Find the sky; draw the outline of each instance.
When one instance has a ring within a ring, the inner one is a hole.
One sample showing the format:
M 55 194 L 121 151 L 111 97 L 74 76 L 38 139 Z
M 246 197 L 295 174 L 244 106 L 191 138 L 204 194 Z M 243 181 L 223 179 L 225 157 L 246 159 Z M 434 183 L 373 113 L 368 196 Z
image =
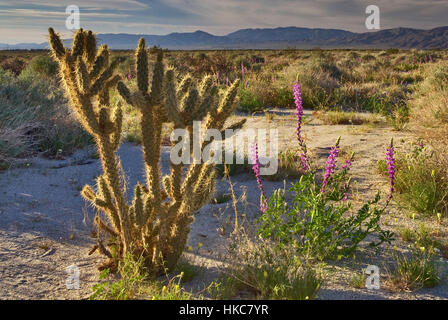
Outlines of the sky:
M 368 5 L 377 5 L 380 10 L 380 28 L 409 27 L 425 29 L 448 25 L 448 0 L 39 0 L 0 0 L 0 43 L 7 43 L 11 44 L 27 42 L 40 43 L 46 41 L 47 28 L 51 26 L 64 36 L 70 37 L 71 31 L 66 28 L 67 15 L 65 10 L 68 5 L 78 5 L 80 12 L 80 27 L 100 33 L 167 34 L 173 32 L 192 32 L 200 30 L 217 35 L 223 35 L 244 28 L 269 28 L 293 26 L 315 28 L 332 28 L 358 32 L 367 32 L 365 21 L 368 16 L 365 12 Z

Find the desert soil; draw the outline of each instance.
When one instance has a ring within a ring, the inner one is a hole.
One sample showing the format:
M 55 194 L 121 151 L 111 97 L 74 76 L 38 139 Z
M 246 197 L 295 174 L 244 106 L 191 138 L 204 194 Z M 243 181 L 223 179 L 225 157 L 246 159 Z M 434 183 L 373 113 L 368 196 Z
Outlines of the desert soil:
M 40 158 L 25 159 L 14 167 L 0 174 L 0 299 L 86 299 L 92 294 L 92 286 L 97 283 L 99 274 L 96 266 L 104 259 L 96 253 L 89 257 L 88 252 L 95 241 L 91 236 L 94 210 L 86 204 L 79 194 L 81 187 L 86 183 L 94 185 L 94 180 L 101 172 L 99 160 L 94 158 L 94 148 L 86 148 L 63 160 L 51 160 Z M 309 148 L 319 162 L 324 163 L 330 148 L 335 142 L 338 136 L 342 136 L 341 147 L 347 154 L 354 150 L 357 155 L 351 171 L 355 179 L 353 198 L 356 202 L 372 198 L 378 190 L 387 195 L 387 180 L 375 171 L 377 159 L 384 159 L 384 153 L 390 138 L 394 137 L 398 148 L 413 138 L 406 131 L 398 132 L 385 125 L 366 126 L 338 125 L 324 125 L 307 111 L 307 120 L 304 130 Z M 204 269 L 189 286 L 193 291 L 205 286 L 218 275 L 222 263 L 220 257 L 229 234 L 233 229 L 234 213 L 231 201 L 220 204 L 208 204 L 197 213 L 189 239 L 189 245 L 194 249 L 184 255 L 193 263 L 201 265 Z M 379 255 L 374 255 L 366 249 L 361 252 L 356 263 L 349 261 L 329 264 L 326 268 L 328 275 L 319 295 L 319 299 L 448 299 L 448 286 L 445 282 L 435 288 L 420 290 L 412 293 L 391 291 L 385 286 L 378 290 L 356 289 L 347 284 L 353 271 L 359 272 L 369 264 L 379 265 L 383 281 L 391 254 L 391 248 L 386 246 L 381 249 Z M 279 150 L 296 146 L 294 114 L 289 111 L 274 110 L 273 118 L 262 115 L 249 117 L 244 128 L 277 128 L 279 132 Z M 241 220 L 253 221 L 258 214 L 259 194 L 254 176 L 243 173 L 231 177 L 238 199 L 238 212 Z M 123 142 L 119 153 L 128 181 L 128 190 L 132 190 L 138 180 L 143 180 L 142 158 L 139 146 Z M 413 222 L 400 210 L 393 205 L 381 223 L 390 230 L 395 230 L 396 226 L 409 225 Z M 70 289 L 66 288 L 67 266 L 76 265 L 80 271 L 80 289 Z M 231 193 L 228 182 L 218 178 L 216 195 Z M 265 181 L 264 186 L 268 194 L 284 185 L 283 181 Z M 165 146 L 162 159 L 163 171 L 167 172 L 169 151 Z M 401 250 L 405 250 L 407 245 L 398 240 L 394 243 Z M 448 260 L 440 259 L 443 268 L 448 270 Z M 287 186 L 294 181 L 286 181 Z

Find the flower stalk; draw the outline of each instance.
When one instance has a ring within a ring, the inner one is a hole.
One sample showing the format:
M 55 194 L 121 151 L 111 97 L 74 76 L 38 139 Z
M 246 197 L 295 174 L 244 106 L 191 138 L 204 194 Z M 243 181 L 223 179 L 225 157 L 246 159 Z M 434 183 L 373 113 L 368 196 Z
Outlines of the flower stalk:
M 260 164 L 258 154 L 258 147 L 256 143 L 254 143 L 251 148 L 251 159 L 253 164 L 252 169 L 253 170 L 257 180 L 258 187 L 261 193 L 260 204 L 260 211 L 264 213 L 267 209 L 267 199 L 262 183 L 260 176 Z

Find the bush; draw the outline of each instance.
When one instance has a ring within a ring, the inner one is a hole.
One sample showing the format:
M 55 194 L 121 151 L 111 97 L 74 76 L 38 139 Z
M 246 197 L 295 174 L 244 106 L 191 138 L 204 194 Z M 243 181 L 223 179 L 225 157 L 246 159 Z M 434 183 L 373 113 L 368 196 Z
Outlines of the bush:
M 16 76 L 18 76 L 26 66 L 26 62 L 23 60 L 19 58 L 15 57 L 14 59 L 10 59 L 3 61 L 0 65 L 1 68 L 6 71 L 9 71 Z
M 396 163 L 397 169 L 396 174 L 395 187 L 397 194 L 396 198 L 400 205 L 408 209 L 410 209 L 422 214 L 431 215 L 437 215 L 437 213 L 446 213 L 448 208 L 448 181 L 446 181 L 446 167 L 441 165 L 440 158 L 436 153 L 424 146 L 421 141 L 413 146 L 413 149 L 407 153 L 397 153 Z M 380 171 L 386 174 L 385 161 L 379 161 L 378 166 Z
M 399 49 L 395 48 L 388 48 L 386 51 L 387 54 L 397 54 L 399 53 Z
M 376 232 L 380 235 L 377 243 L 371 241 L 371 246 L 376 246 L 385 241 L 389 243 L 392 239 L 392 233 L 382 230 L 379 224 L 381 216 L 385 212 L 385 207 L 379 207 L 380 197 L 378 193 L 374 200 L 369 201 L 353 213 L 351 202 L 346 201 L 350 180 L 347 176 L 348 169 L 346 168 L 335 173 L 327 180 L 328 184 L 323 188 L 324 184 L 318 183 L 315 173 L 307 172 L 289 190 L 294 196 L 291 205 L 285 200 L 285 191 L 280 189 L 275 191 L 268 201 L 268 207 L 266 211 L 260 218 L 259 234 L 264 238 L 271 238 L 283 245 L 294 245 L 301 254 L 310 255 L 320 260 L 331 258 L 341 258 L 353 253 L 361 242 L 369 235 Z
M 263 110 L 266 106 L 254 96 L 254 94 L 250 92 L 250 91 L 243 87 L 241 87 L 240 90 L 239 94 L 240 102 L 240 110 L 244 112 L 251 113 Z
M 424 81 L 418 87 L 410 103 L 411 109 L 411 113 L 410 117 L 414 126 L 420 133 L 420 134 L 429 138 L 434 138 L 440 141 L 446 141 L 448 129 L 448 63 L 444 62 L 436 65 L 428 70 Z
M 395 254 L 396 264 L 396 268 L 391 273 L 389 277 L 389 282 L 394 289 L 401 291 L 411 291 L 423 288 L 430 288 L 436 286 L 440 281 L 440 271 L 432 253 L 423 247 L 414 249 L 409 257 L 402 254 Z
M 374 123 L 378 121 L 372 116 L 361 114 L 357 114 L 352 112 L 330 111 L 326 113 L 318 112 L 314 112 L 314 116 L 319 119 L 325 124 L 334 125 L 359 125 L 367 123 Z
M 308 300 L 315 299 L 321 287 L 322 279 L 318 271 L 310 265 L 306 258 L 298 256 L 294 248 L 290 246 L 282 246 L 280 249 L 276 243 L 268 240 L 263 240 L 251 241 L 245 234 L 240 236 L 239 240 L 232 244 L 229 250 L 229 261 L 231 261 L 226 272 L 227 277 L 220 285 L 220 292 L 226 294 L 217 296 L 228 299 L 234 297 L 240 290 L 247 289 L 256 294 L 256 298 L 260 299 L 299 300 Z
M 294 149 L 288 149 L 284 150 L 281 150 L 278 156 L 278 169 L 276 174 L 266 176 L 267 180 L 277 181 L 283 179 L 290 179 L 299 178 L 303 174 L 303 170 L 301 162 L 300 154 L 300 150 Z
M 50 78 L 55 77 L 58 71 L 58 66 L 56 62 L 51 58 L 47 55 L 43 55 L 41 56 L 35 57 L 30 63 L 28 67 L 32 72 L 43 77 Z
M 47 155 L 51 156 L 69 153 L 75 149 L 90 143 L 90 136 L 81 129 L 73 120 L 66 106 L 66 102 L 61 90 L 52 83 L 44 79 L 36 79 L 34 75 L 28 72 L 22 72 L 19 77 L 14 77 L 10 72 L 6 72 L 0 69 L 0 158 L 13 158 L 33 153 L 42 152 Z
M 148 272 L 144 266 L 144 262 L 142 258 L 135 260 L 129 255 L 119 263 L 118 269 L 120 276 L 120 280 L 108 279 L 110 275 L 109 269 L 103 270 L 100 276 L 100 282 L 92 288 L 93 294 L 88 298 L 91 300 L 121 300 L 140 299 L 163 300 L 191 300 L 192 294 L 180 287 L 182 275 L 168 278 L 166 282 L 157 280 L 151 279 Z

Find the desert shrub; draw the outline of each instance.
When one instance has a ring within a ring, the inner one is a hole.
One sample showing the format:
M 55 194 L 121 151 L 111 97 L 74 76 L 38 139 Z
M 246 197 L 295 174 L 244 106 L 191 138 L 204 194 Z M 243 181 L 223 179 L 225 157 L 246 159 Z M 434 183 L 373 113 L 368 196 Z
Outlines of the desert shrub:
M 368 62 L 368 61 L 372 61 L 376 60 L 376 57 L 374 55 L 370 54 L 366 54 L 362 56 L 362 60 Z
M 0 65 L 1 68 L 6 71 L 9 71 L 16 76 L 18 76 L 26 66 L 26 62 L 23 59 L 16 57 L 12 59 L 10 59 L 4 60 Z
M 430 288 L 436 286 L 441 280 L 439 267 L 435 259 L 433 254 L 423 247 L 421 248 L 416 248 L 412 250 L 410 256 L 403 254 L 395 253 L 396 266 L 389 275 L 389 283 L 393 289 L 400 291 L 412 291 L 423 288 Z
M 398 54 L 399 53 L 399 49 L 395 48 L 388 48 L 387 50 L 386 48 L 386 53 L 390 55 L 394 54 Z
M 134 57 L 130 56 L 128 56 L 120 55 L 121 60 L 119 66 L 118 64 L 117 71 L 125 78 L 128 80 L 134 79 L 136 77 L 135 68 L 135 64 Z
M 275 81 L 270 77 L 264 77 L 264 73 L 257 77 L 248 77 L 247 82 L 248 80 L 247 86 L 244 82 L 241 86 L 239 94 L 240 98 L 240 109 L 245 112 L 252 113 L 256 111 L 261 111 L 268 107 L 287 108 L 293 108 L 294 103 L 290 87 L 283 81 Z
M 149 276 L 147 271 L 144 266 L 144 262 L 142 258 L 136 260 L 131 255 L 127 255 L 118 265 L 118 269 L 121 279 L 117 281 L 107 280 L 110 274 L 110 270 L 108 269 L 103 270 L 99 279 L 101 281 L 92 288 L 93 293 L 90 297 L 91 300 L 97 299 L 100 300 L 127 300 L 135 298 L 144 282 Z
M 296 149 L 288 149 L 284 150 L 281 150 L 278 156 L 278 168 L 277 173 L 264 177 L 268 180 L 276 181 L 284 179 L 292 179 L 300 177 L 304 172 L 301 164 L 300 155 L 300 151 Z
M 56 76 L 56 75 L 58 71 L 58 66 L 56 62 L 47 55 L 42 55 L 34 58 L 27 67 L 28 68 L 33 72 L 38 75 L 49 78 Z
M 442 62 L 427 70 L 425 79 L 418 87 L 413 98 L 410 102 L 411 110 L 411 120 L 417 130 L 424 136 L 441 140 L 445 140 L 448 126 L 448 63 Z
M 132 255 L 127 255 L 119 264 L 118 269 L 119 279 L 111 275 L 110 270 L 106 269 L 100 273 L 99 283 L 92 287 L 93 292 L 89 299 L 92 300 L 123 300 L 140 299 L 163 300 L 191 300 L 192 294 L 184 290 L 180 285 L 182 274 L 169 278 L 168 275 L 166 281 L 151 278 L 148 271 L 145 267 L 143 258 L 136 259 Z
M 437 66 L 431 71 L 427 80 L 429 86 L 437 90 L 446 90 L 446 89 L 448 85 L 448 65 L 444 64 L 442 64 Z
M 305 108 L 319 108 L 321 109 L 330 108 L 336 105 L 340 104 L 342 98 L 341 92 L 337 90 L 341 85 L 340 79 L 342 72 L 332 63 L 328 63 L 322 60 L 316 61 L 313 60 L 304 64 L 294 64 L 288 67 L 286 70 L 285 82 L 289 84 L 298 78 L 301 84 L 303 104 Z
M 232 163 L 226 164 L 217 164 L 216 167 L 216 172 L 219 177 L 224 177 L 226 169 L 227 167 L 227 171 L 230 176 L 236 175 L 242 173 L 246 173 L 251 172 L 251 165 L 246 155 L 244 158 L 244 163 L 239 164 L 237 161 L 236 151 L 234 151 L 233 154 L 233 158 Z M 225 152 L 224 150 L 223 148 L 223 152 Z
M 353 287 L 354 288 L 360 289 L 365 288 L 367 277 L 367 276 L 364 269 L 363 271 L 359 272 L 354 272 L 351 276 L 349 280 L 349 285 Z
M 279 247 L 275 242 L 260 239 L 256 240 L 251 240 L 247 235 L 243 234 L 230 245 L 228 257 L 229 262 L 231 262 L 225 270 L 227 278 L 221 285 L 227 288 L 221 288 L 221 294 L 226 292 L 227 299 L 233 297 L 241 290 L 247 289 L 255 294 L 257 299 L 300 300 L 310 300 L 316 298 L 321 287 L 322 278 L 316 267 L 312 266 L 306 257 L 298 256 L 294 248 L 290 246 L 285 246 Z
M 360 56 L 360 54 L 354 51 L 350 51 L 352 52 L 349 52 L 347 58 L 351 60 L 359 60 Z
M 446 179 L 446 168 L 442 163 L 439 155 L 429 148 L 424 146 L 420 141 L 413 145 L 413 149 L 409 152 L 397 153 L 396 163 L 397 169 L 395 184 L 395 188 L 397 192 L 396 200 L 404 207 L 422 214 L 436 216 L 438 212 L 447 215 L 448 193 L 448 183 Z M 385 161 L 381 161 L 377 164 L 381 172 L 386 173 Z
M 420 223 L 417 228 L 412 229 L 405 227 L 399 229 L 400 236 L 404 241 L 412 243 L 417 248 L 424 248 L 433 254 L 439 253 L 443 256 L 445 256 L 447 252 L 448 246 L 448 242 L 438 238 L 438 232 L 434 231 L 429 227 L 422 223 Z
M 75 123 L 66 106 L 66 102 L 60 89 L 51 82 L 37 78 L 32 74 L 24 72 L 18 77 L 14 77 L 11 73 L 0 70 L 0 158 L 11 158 L 39 152 L 49 156 L 68 153 L 79 147 L 85 146 L 90 140 L 89 136 Z
M 331 175 L 331 168 L 326 167 L 326 176 L 322 183 L 318 182 L 317 174 L 308 171 L 288 190 L 293 196 L 292 204 L 287 202 L 285 196 L 285 190 L 279 189 L 269 198 L 267 209 L 259 219 L 260 223 L 259 234 L 264 238 L 271 238 L 282 245 L 290 245 L 295 246 L 298 252 L 315 257 L 319 260 L 344 257 L 355 252 L 360 242 L 373 233 L 378 233 L 379 242 L 371 242 L 371 246 L 376 246 L 385 241 L 391 242 L 392 234 L 382 229 L 379 224 L 381 216 L 385 211 L 385 206 L 381 206 L 379 194 L 372 200 L 363 205 L 357 210 L 352 210 L 352 205 L 347 199 L 347 194 L 350 182 L 348 175 L 349 166 L 345 167 Z M 338 144 L 334 147 L 333 152 L 338 149 Z
M 264 103 L 257 98 L 255 94 L 243 86 L 241 86 L 239 94 L 240 102 L 240 110 L 244 112 L 251 113 L 258 111 L 260 111 L 267 107 Z
M 333 111 L 329 111 L 325 113 L 321 112 L 314 112 L 314 116 L 319 119 L 325 124 L 336 125 L 345 125 L 343 124 L 359 125 L 369 123 L 374 123 L 378 121 L 375 117 L 369 115 L 359 114 L 352 112 Z
M 183 283 L 189 282 L 193 280 L 201 271 L 201 267 L 192 264 L 187 260 L 185 258 L 181 258 L 176 265 L 173 271 L 175 274 L 179 276 L 179 281 Z

